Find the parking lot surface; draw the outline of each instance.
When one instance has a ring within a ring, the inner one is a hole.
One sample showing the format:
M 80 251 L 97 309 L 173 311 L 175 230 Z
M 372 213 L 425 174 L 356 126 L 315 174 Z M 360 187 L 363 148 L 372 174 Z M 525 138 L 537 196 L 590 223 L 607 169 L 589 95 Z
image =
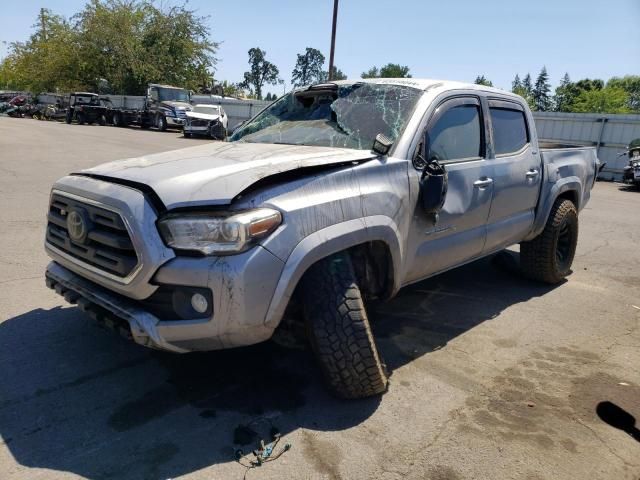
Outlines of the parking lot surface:
M 103 330 L 44 286 L 43 271 L 48 260 L 42 248 L 49 190 L 52 182 L 65 173 L 109 160 L 180 148 L 208 140 L 183 139 L 178 132 L 159 132 L 0 118 L 0 479 L 242 479 L 246 470 L 235 462 L 235 449 L 253 450 L 275 425 L 292 448 L 278 459 L 246 473 L 248 479 L 420 479 L 443 480 L 484 479 L 640 479 L 640 192 L 614 183 L 598 183 L 580 219 L 580 235 L 573 273 L 563 284 L 551 287 L 526 281 L 517 273 L 517 249 L 474 263 L 407 288 L 389 303 L 370 306 L 374 333 L 391 374 L 389 392 L 379 398 L 348 402 L 335 400 L 325 392 L 309 352 L 268 343 L 236 350 L 178 356 L 144 349 Z M 233 441 L 252 441 L 242 447 Z

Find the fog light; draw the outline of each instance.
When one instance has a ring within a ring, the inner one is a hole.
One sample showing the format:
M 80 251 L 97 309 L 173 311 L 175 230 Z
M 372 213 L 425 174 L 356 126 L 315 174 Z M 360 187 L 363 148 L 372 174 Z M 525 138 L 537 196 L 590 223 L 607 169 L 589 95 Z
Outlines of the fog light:
M 191 305 L 193 309 L 197 312 L 201 314 L 207 312 L 208 308 L 208 302 L 204 295 L 198 293 L 194 293 L 191 298 Z

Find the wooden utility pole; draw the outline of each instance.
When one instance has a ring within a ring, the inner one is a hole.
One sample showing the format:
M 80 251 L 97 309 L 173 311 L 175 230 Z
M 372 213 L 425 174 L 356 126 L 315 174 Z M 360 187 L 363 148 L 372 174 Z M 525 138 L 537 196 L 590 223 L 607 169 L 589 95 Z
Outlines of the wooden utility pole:
M 338 0 L 334 0 L 333 18 L 332 25 L 332 29 L 331 44 L 329 66 L 328 79 L 333 81 L 334 69 L 334 58 L 335 44 L 336 30 L 338 7 Z

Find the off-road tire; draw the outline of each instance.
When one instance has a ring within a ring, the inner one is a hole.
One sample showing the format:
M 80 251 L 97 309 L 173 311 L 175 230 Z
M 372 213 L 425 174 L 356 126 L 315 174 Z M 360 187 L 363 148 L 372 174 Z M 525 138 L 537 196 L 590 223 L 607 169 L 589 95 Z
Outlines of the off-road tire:
M 557 199 L 552 208 L 544 230 L 533 240 L 520 243 L 520 259 L 521 269 L 525 276 L 531 279 L 551 284 L 557 284 L 571 273 L 571 265 L 574 259 L 578 236 L 578 213 L 573 202 L 566 199 Z
M 386 391 L 388 382 L 385 368 L 376 347 L 361 294 L 350 258 L 347 253 L 339 253 L 322 260 L 313 265 L 305 275 L 303 281 L 304 314 L 309 339 L 329 389 L 338 397 L 352 399 L 374 396 Z

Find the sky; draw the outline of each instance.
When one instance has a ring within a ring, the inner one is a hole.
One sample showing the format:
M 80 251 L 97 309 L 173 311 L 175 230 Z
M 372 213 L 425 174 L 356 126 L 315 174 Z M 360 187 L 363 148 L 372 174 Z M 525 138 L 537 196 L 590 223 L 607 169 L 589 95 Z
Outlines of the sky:
M 574 81 L 585 77 L 606 79 L 627 74 L 640 74 L 640 0 L 340 0 L 336 43 L 335 64 L 350 78 L 359 78 L 362 71 L 391 62 L 409 66 L 412 76 L 473 82 L 477 75 L 484 75 L 500 88 L 509 89 L 516 72 L 523 78 L 528 72 L 535 78 L 543 66 L 547 67 L 552 85 L 556 86 L 566 71 Z M 317 48 L 329 57 L 333 0 L 245 0 L 236 3 L 205 0 L 189 0 L 187 6 L 208 19 L 213 40 L 220 42 L 216 75 L 217 80 L 241 81 L 248 66 L 248 49 L 258 46 L 267 52 L 266 58 L 277 65 L 288 89 L 297 54 L 309 47 Z M 2 24 L 0 42 L 23 41 L 31 35 L 40 8 L 44 7 L 64 16 L 70 16 L 83 8 L 85 0 L 11 0 L 2 4 Z M 284 86 L 269 86 L 264 91 L 282 94 Z M 7 44 L 0 43 L 0 58 L 7 54 Z M 163 5 L 182 2 L 163 0 Z

